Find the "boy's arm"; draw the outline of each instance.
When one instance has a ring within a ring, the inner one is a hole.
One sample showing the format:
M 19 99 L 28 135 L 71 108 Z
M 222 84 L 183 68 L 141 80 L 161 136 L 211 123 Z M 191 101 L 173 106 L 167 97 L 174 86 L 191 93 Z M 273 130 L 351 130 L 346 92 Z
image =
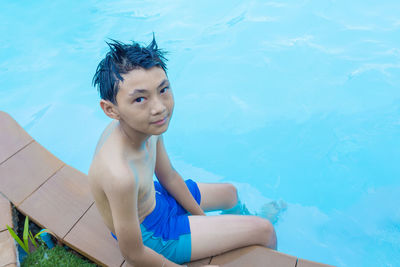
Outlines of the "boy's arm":
M 104 189 L 108 199 L 112 213 L 113 222 L 120 250 L 123 256 L 128 263 L 133 266 L 165 266 L 180 266 L 170 261 L 163 256 L 157 253 L 143 244 L 137 210 L 138 187 L 136 182 L 138 177 L 134 177 L 131 173 L 128 172 L 123 175 L 110 175 L 108 180 L 113 181 L 104 188 Z
M 180 205 L 193 215 L 205 215 L 204 211 L 200 207 L 195 200 L 190 192 L 181 176 L 174 169 L 171 164 L 165 148 L 162 135 L 159 135 L 157 143 L 157 147 L 156 162 L 155 173 L 158 179 L 162 185 L 175 199 Z

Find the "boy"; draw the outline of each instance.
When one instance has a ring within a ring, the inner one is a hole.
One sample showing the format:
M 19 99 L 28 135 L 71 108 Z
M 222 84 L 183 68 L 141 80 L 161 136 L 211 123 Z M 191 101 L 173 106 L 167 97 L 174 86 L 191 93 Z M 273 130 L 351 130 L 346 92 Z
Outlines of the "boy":
M 98 88 L 101 98 L 100 105 L 105 114 L 113 120 L 104 131 L 98 143 L 89 172 L 89 182 L 98 209 L 111 233 L 118 242 L 122 254 L 128 263 L 135 266 L 171 266 L 207 257 L 237 248 L 257 244 L 276 249 L 276 236 L 273 226 L 267 220 L 254 216 L 227 215 L 205 216 L 205 211 L 233 208 L 238 203 L 236 188 L 230 184 L 205 184 L 183 179 L 172 166 L 165 148 L 162 134 L 167 130 L 173 112 L 174 102 L 170 84 L 166 72 L 164 52 L 159 49 L 153 36 L 152 41 L 146 48 L 134 42 L 128 45 L 117 41 L 108 43 L 110 50 L 98 66 L 93 82 Z M 153 181 L 154 172 L 159 182 Z

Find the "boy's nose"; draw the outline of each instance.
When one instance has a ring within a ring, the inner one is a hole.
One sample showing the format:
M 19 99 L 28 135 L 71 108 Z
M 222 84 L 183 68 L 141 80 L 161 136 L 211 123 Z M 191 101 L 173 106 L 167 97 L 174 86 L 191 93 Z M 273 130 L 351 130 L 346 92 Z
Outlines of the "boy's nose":
M 158 99 L 156 99 L 156 101 L 155 99 L 151 110 L 151 114 L 154 115 L 161 114 L 165 112 L 166 108 L 166 106 Z

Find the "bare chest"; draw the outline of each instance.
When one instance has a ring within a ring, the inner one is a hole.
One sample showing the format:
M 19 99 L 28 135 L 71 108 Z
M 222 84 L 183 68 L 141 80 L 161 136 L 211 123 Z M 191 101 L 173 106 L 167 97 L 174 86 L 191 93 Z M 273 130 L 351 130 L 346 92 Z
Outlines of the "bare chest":
M 148 200 L 155 193 L 154 186 L 153 177 L 155 168 L 156 160 L 156 141 L 154 137 L 151 137 L 146 144 L 145 150 L 140 158 L 136 159 L 132 159 L 128 161 L 128 165 L 135 179 L 135 183 L 138 187 L 138 204 L 139 206 Z

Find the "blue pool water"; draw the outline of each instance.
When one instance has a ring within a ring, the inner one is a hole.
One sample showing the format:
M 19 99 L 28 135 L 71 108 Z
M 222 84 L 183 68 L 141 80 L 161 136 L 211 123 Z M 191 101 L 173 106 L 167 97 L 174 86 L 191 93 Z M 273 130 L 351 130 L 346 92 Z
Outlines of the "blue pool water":
M 276 201 L 280 212 L 275 223 L 280 251 L 308 259 L 340 266 L 400 266 L 400 36 L 400 5 L 399 1 L 330 1 L 326 0 L 258 1 L 104 1 L 18 1 L 6 0 L 1 2 L 0 17 L 0 109 L 9 113 L 37 140 L 65 162 L 87 173 L 98 137 L 109 120 L 99 108 L 99 97 L 91 82 L 96 66 L 107 50 L 104 40 L 111 38 L 127 42 L 133 39 L 148 44 L 154 31 L 160 47 L 169 51 L 169 75 L 175 96 L 176 106 L 170 127 L 165 136 L 167 149 L 175 168 L 185 177 L 205 182 L 233 182 L 239 189 L 240 197 L 250 212 L 265 216 L 274 206 L 270 201 Z

